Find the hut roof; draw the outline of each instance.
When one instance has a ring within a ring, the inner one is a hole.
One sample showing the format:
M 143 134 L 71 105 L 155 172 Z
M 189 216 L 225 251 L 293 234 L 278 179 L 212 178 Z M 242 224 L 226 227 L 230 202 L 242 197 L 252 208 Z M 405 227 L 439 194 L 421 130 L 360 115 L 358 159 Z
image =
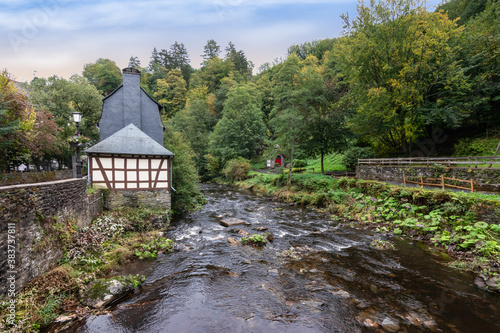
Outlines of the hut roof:
M 102 153 L 111 154 L 134 155 L 174 156 L 174 154 L 166 149 L 149 136 L 143 132 L 133 124 L 129 124 L 129 125 L 118 131 L 106 139 L 85 150 L 86 153 Z

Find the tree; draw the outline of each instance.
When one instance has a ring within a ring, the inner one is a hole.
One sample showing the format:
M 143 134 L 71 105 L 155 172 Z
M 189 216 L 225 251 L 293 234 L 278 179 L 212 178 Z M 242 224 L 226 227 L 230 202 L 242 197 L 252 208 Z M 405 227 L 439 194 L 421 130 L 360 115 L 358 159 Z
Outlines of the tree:
M 187 137 L 181 132 L 175 131 L 171 124 L 167 122 L 164 138 L 164 145 L 175 154 L 172 164 L 172 185 L 175 190 L 172 194 L 172 209 L 178 213 L 195 209 L 199 205 L 204 203 L 204 198 L 200 191 L 199 185 L 199 178 L 194 161 L 195 155 L 189 144 Z
M 157 82 L 157 89 L 154 95 L 158 102 L 164 106 L 167 115 L 171 117 L 174 115 L 184 107 L 186 102 L 187 92 L 186 83 L 182 76 L 182 73 L 177 69 L 173 69 L 168 71 L 166 79 L 159 79 Z
M 186 107 L 182 110 L 176 113 L 172 119 L 172 125 L 175 130 L 184 133 L 186 138 L 188 138 L 191 147 L 195 153 L 195 163 L 200 175 L 204 176 L 205 164 L 204 154 L 206 154 L 208 145 L 208 138 L 214 124 L 214 119 L 210 113 L 207 101 L 207 88 L 194 88 L 190 90 L 186 103 Z
M 162 49 L 159 54 L 163 66 L 167 69 L 177 69 L 181 71 L 185 81 L 188 82 L 193 71 L 192 67 L 189 65 L 190 61 L 188 53 L 183 43 L 178 43 L 176 40 L 169 50 Z
M 274 131 L 275 139 L 276 143 L 279 144 L 284 153 L 289 156 L 290 161 L 289 165 L 288 186 L 291 186 L 292 165 L 297 144 L 299 143 L 305 129 L 305 124 L 306 114 L 304 111 L 304 103 L 303 99 L 304 95 L 300 91 L 300 83 L 299 74 L 301 70 L 300 59 L 295 55 L 291 55 L 287 59 L 280 67 L 274 77 L 274 96 L 275 104 L 270 116 L 271 116 L 270 124 Z
M 71 112 L 82 112 L 82 121 L 80 125 L 80 132 L 95 142 L 97 142 L 99 137 L 98 130 L 96 126 L 100 118 L 102 107 L 102 96 L 97 89 L 84 78 L 78 75 L 74 75 L 68 80 L 54 76 L 47 79 L 41 78 L 35 78 L 28 84 L 23 85 L 29 93 L 29 102 L 35 107 L 37 111 L 45 110 L 53 116 L 53 120 L 61 130 L 56 132 L 58 133 L 58 140 L 65 142 L 68 138 L 73 136 L 76 131 L 76 127 L 72 119 Z M 65 164 L 69 165 L 69 159 L 72 153 L 68 144 L 63 144 L 56 157 L 60 165 Z
M 222 165 L 229 160 L 238 157 L 250 159 L 256 156 L 257 149 L 262 145 L 266 136 L 266 128 L 260 108 L 260 98 L 257 98 L 249 93 L 249 89 L 245 86 L 238 86 L 230 90 L 224 106 L 222 119 L 216 125 L 210 138 L 209 153 L 220 160 Z
M 42 109 L 36 111 L 36 120 L 33 126 L 33 130 L 29 134 L 28 147 L 31 153 L 31 161 L 36 167 L 37 171 L 41 171 L 41 166 L 44 164 L 48 164 L 46 169 L 50 170 L 51 163 L 52 159 L 57 158 L 62 153 L 62 149 L 67 142 L 62 140 L 58 133 L 62 131 L 56 123 L 52 114 L 46 110 Z
M 238 51 L 236 50 L 235 45 L 231 41 L 226 48 L 226 53 L 225 60 L 226 60 L 233 64 L 234 68 L 238 73 L 242 75 L 245 80 L 251 77 L 251 69 L 250 64 L 247 59 L 246 56 L 242 50 Z
M 30 159 L 29 142 L 29 137 L 36 119 L 36 114 L 25 93 L 18 90 L 12 79 L 7 71 L 4 69 L 0 75 L 0 169 L 2 172 L 11 171 L 11 165 L 17 166 L 22 163 L 28 163 Z
M 307 95 L 308 103 L 310 107 L 306 117 L 306 127 L 303 134 L 304 135 L 302 147 L 306 155 L 314 157 L 320 154 L 321 167 L 321 171 L 324 175 L 324 159 L 325 155 L 333 151 L 342 151 L 347 145 L 351 133 L 346 127 L 347 115 L 348 113 L 341 102 L 342 97 L 347 93 L 347 86 L 340 81 L 336 77 L 330 78 L 323 78 L 323 72 L 325 69 L 317 65 L 317 59 L 311 55 L 306 58 L 306 64 L 300 75 L 303 94 Z
M 156 48 L 155 46 L 150 57 L 150 63 L 149 61 L 148 69 L 151 71 L 153 71 L 156 66 L 161 66 L 162 63 L 160 54 L 159 53 Z
M 500 124 L 500 115 L 498 111 L 500 103 L 500 62 L 498 54 L 500 49 L 500 29 L 498 28 L 500 23 L 500 1 L 496 0 L 490 0 L 485 3 L 484 11 L 476 14 L 474 19 L 469 19 L 457 43 L 461 46 L 460 52 L 456 55 L 457 59 L 463 59 L 463 67 L 466 68 L 466 74 L 470 78 L 473 91 L 468 97 L 473 113 L 470 118 L 469 125 L 473 125 L 482 132 L 485 128 L 496 129 Z
M 140 67 L 141 63 L 141 62 L 137 56 L 131 56 L 129 60 L 128 67 L 131 68 L 135 68 Z
M 122 74 L 120 68 L 112 61 L 108 59 L 99 58 L 95 63 L 91 63 L 85 64 L 82 75 L 101 92 L 105 96 L 115 90 L 122 82 Z
M 204 51 L 203 58 L 205 61 L 211 59 L 218 57 L 220 53 L 221 52 L 220 47 L 216 42 L 215 40 L 211 39 L 210 39 L 204 47 Z
M 193 74 L 192 78 L 190 82 L 190 86 L 200 88 L 204 86 L 208 87 L 208 93 L 215 93 L 219 88 L 221 84 L 222 79 L 229 76 L 229 75 L 233 69 L 232 63 L 221 59 L 217 57 L 204 61 L 204 66 L 200 70 Z
M 419 135 L 435 126 L 446 128 L 459 126 L 467 115 L 467 106 L 463 102 L 469 88 L 464 72 L 455 56 L 459 47 L 452 44 L 462 30 L 443 13 L 430 13 L 426 11 L 421 0 L 385 0 L 377 3 L 371 2 L 370 6 L 358 5 L 358 16 L 352 22 L 348 17 L 344 16 L 348 34 L 341 39 L 334 50 L 341 70 L 350 88 L 348 97 L 358 111 L 351 124 L 354 131 L 362 135 L 368 134 L 380 143 L 388 147 L 399 149 L 406 155 L 410 154 L 409 143 Z

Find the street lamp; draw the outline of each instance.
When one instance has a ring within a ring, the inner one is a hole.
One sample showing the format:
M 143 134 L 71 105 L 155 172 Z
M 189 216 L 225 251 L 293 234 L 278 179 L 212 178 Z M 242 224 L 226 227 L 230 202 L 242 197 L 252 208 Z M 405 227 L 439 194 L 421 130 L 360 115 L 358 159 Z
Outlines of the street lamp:
M 82 165 L 80 157 L 80 148 L 78 143 L 76 146 L 76 177 L 78 178 L 82 178 Z M 81 118 L 82 114 L 79 112 L 73 112 L 72 114 L 74 122 L 76 123 L 76 129 L 77 127 L 76 136 L 77 138 L 79 135 L 79 123 L 81 122 Z

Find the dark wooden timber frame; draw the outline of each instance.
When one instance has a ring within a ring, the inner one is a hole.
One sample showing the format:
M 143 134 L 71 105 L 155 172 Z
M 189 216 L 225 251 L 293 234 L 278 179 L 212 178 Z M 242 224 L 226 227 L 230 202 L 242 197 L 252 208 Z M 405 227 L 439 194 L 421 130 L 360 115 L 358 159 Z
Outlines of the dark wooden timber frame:
M 89 154 L 89 175 L 91 175 L 91 180 L 92 184 L 105 184 L 106 188 L 111 190 L 122 191 L 159 190 L 168 190 L 170 193 L 171 183 L 171 156 L 118 155 L 116 154 Z M 100 159 L 102 158 L 111 158 L 112 167 L 104 168 Z M 99 181 L 95 181 L 92 176 L 94 171 L 100 172 L 105 180 Z M 136 180 L 130 181 L 126 178 L 129 171 L 136 171 Z M 116 180 L 116 171 L 124 172 L 124 180 Z M 115 161 L 117 158 L 122 159 L 124 164 L 122 168 L 117 168 Z M 148 180 L 140 180 L 140 172 L 148 172 Z M 148 168 L 140 168 L 140 160 L 147 160 Z M 127 169 L 128 161 L 134 161 L 136 166 L 134 169 Z M 152 168 L 152 160 L 161 160 L 157 168 Z M 163 181 L 159 177 L 161 172 L 167 172 L 167 179 Z M 158 186 L 159 182 L 167 182 L 167 187 L 161 187 Z M 105 171 L 111 171 L 112 176 L 110 180 Z M 131 183 L 135 183 L 136 187 L 130 188 L 126 186 Z M 115 184 L 124 184 L 124 188 L 117 188 Z M 141 184 L 147 184 L 147 187 L 140 187 Z M 157 172 L 153 180 L 153 172 Z

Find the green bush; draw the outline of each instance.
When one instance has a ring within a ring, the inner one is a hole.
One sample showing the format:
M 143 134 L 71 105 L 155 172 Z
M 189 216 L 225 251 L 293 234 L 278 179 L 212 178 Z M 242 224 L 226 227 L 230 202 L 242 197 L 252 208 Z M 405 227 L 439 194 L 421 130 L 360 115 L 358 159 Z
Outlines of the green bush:
M 233 182 L 234 181 L 238 181 L 243 180 L 247 178 L 247 174 L 251 167 L 249 161 L 241 157 L 239 157 L 228 161 L 223 169 L 223 173 L 229 181 Z
M 296 168 L 303 168 L 307 166 L 307 162 L 305 160 L 301 160 L 297 159 L 293 161 L 293 167 Z
M 472 139 L 468 138 L 464 138 L 459 141 L 454 147 L 454 156 L 491 156 L 494 154 L 499 141 L 498 138 L 488 138 L 490 139 L 482 138 Z
M 343 163 L 349 171 L 354 171 L 356 166 L 358 163 L 358 159 L 363 158 L 371 158 L 375 157 L 375 155 L 374 150 L 370 147 L 355 147 L 351 148 L 345 153 L 342 161 Z

